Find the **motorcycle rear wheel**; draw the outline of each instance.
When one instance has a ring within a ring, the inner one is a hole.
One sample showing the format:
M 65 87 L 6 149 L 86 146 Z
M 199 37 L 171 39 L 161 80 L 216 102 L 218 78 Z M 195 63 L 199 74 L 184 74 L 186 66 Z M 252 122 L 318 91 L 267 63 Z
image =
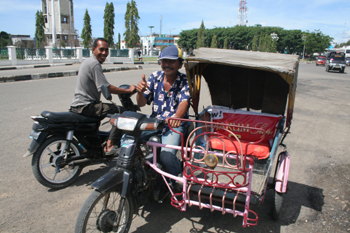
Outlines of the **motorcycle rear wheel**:
M 75 233 L 100 232 L 113 232 L 124 233 L 128 232 L 131 225 L 133 214 L 133 202 L 131 197 L 127 197 L 125 201 L 121 216 L 120 221 L 118 225 L 113 221 L 117 215 L 117 211 L 121 198 L 119 191 L 111 191 L 106 193 L 102 193 L 95 189 L 86 200 L 83 205 L 79 212 L 76 222 L 75 229 Z
M 81 151 L 76 140 L 73 140 L 70 144 L 69 148 L 62 152 L 62 148 L 67 145 L 67 141 L 65 137 L 59 136 L 54 136 L 47 139 L 38 149 L 34 154 L 32 160 L 32 166 L 33 174 L 40 184 L 52 189 L 59 189 L 64 188 L 68 186 L 76 180 L 81 172 L 82 168 L 76 165 L 77 166 L 72 167 L 65 164 L 65 156 L 70 157 L 77 157 L 81 155 Z

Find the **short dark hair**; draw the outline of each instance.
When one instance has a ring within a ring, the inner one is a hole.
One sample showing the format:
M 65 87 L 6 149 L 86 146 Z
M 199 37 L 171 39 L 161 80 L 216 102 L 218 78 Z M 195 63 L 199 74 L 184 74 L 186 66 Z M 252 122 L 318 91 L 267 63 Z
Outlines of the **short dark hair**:
M 104 38 L 100 37 L 102 38 L 99 38 L 95 39 L 93 43 L 93 47 L 95 47 L 96 49 L 98 41 L 100 40 L 106 42 L 109 48 L 109 44 L 108 41 Z

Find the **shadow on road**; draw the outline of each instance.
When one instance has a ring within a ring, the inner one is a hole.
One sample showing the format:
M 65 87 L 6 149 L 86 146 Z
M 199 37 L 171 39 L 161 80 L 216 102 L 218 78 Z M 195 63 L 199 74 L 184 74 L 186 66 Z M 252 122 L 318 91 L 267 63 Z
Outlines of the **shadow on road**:
M 85 167 L 80 175 L 76 181 L 72 184 L 69 186 L 89 186 L 98 179 L 105 174 L 111 169 L 116 166 L 116 160 L 113 160 L 109 163 L 104 163 Z M 47 191 L 51 192 L 55 192 L 60 190 L 62 189 L 50 189 Z
M 157 232 L 161 233 L 170 232 L 220 232 L 272 232 L 276 233 L 281 232 L 281 226 L 293 224 L 297 221 L 302 207 L 306 207 L 317 211 L 321 211 L 324 204 L 324 199 L 323 190 L 321 189 L 298 183 L 288 182 L 288 191 L 285 196 L 282 213 L 279 221 L 272 220 L 272 209 L 274 193 L 272 189 L 267 191 L 264 203 L 259 205 L 252 205 L 251 209 L 257 213 L 259 217 L 258 225 L 248 228 L 242 228 L 242 217 L 234 217 L 229 214 L 223 215 L 217 211 L 211 212 L 207 209 L 200 210 L 197 206 L 188 207 L 186 212 L 182 212 L 171 206 L 169 202 L 163 204 L 153 203 L 148 203 L 139 211 L 140 217 L 144 219 L 147 223 L 138 227 L 134 232 L 140 233 Z M 178 223 L 183 219 L 190 221 L 192 226 L 182 226 Z

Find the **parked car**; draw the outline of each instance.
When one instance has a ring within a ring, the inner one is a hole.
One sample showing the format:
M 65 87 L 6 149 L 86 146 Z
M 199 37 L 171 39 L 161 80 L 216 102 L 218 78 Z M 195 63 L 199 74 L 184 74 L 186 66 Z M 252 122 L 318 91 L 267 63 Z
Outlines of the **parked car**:
M 346 65 L 345 57 L 345 53 L 341 52 L 329 52 L 331 53 L 327 53 L 326 58 L 325 69 L 328 73 L 331 70 L 339 70 L 340 73 L 344 73 Z
M 318 58 L 316 60 L 316 66 L 320 65 L 325 66 L 326 56 L 318 56 Z
M 346 60 L 346 65 L 349 66 L 350 66 L 350 57 L 347 57 Z

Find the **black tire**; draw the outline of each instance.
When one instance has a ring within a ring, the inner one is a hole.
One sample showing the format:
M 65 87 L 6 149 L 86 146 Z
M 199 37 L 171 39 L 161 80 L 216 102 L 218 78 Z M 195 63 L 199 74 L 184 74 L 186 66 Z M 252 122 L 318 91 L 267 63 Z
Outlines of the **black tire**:
M 68 150 L 64 151 L 62 156 L 60 156 L 61 150 L 67 141 L 63 136 L 54 136 L 47 139 L 38 149 L 34 154 L 32 160 L 32 166 L 33 174 L 40 184 L 52 189 L 59 189 L 67 187 L 77 179 L 82 169 L 80 166 L 76 166 L 72 167 L 65 165 L 65 161 L 64 157 L 68 154 L 68 157 L 77 156 L 81 156 L 81 151 L 78 145 L 77 141 L 73 140 Z M 58 170 L 57 164 L 61 165 Z
M 338 72 L 343 73 L 344 73 L 344 70 L 346 69 L 342 69 Z
M 280 193 L 276 191 L 274 191 L 274 203 L 273 207 L 272 216 L 274 220 L 278 220 L 280 217 L 281 212 L 283 204 L 284 197 L 284 193 Z
M 128 232 L 132 221 L 133 213 L 133 202 L 131 197 L 127 197 L 124 204 L 123 213 L 121 217 L 118 229 L 114 229 L 113 225 L 111 223 L 116 215 L 117 210 L 121 199 L 119 191 L 113 191 L 106 193 L 102 193 L 95 189 L 86 200 L 83 205 L 79 212 L 76 222 L 75 229 L 75 233 L 98 232 L 112 232 L 124 233 Z

